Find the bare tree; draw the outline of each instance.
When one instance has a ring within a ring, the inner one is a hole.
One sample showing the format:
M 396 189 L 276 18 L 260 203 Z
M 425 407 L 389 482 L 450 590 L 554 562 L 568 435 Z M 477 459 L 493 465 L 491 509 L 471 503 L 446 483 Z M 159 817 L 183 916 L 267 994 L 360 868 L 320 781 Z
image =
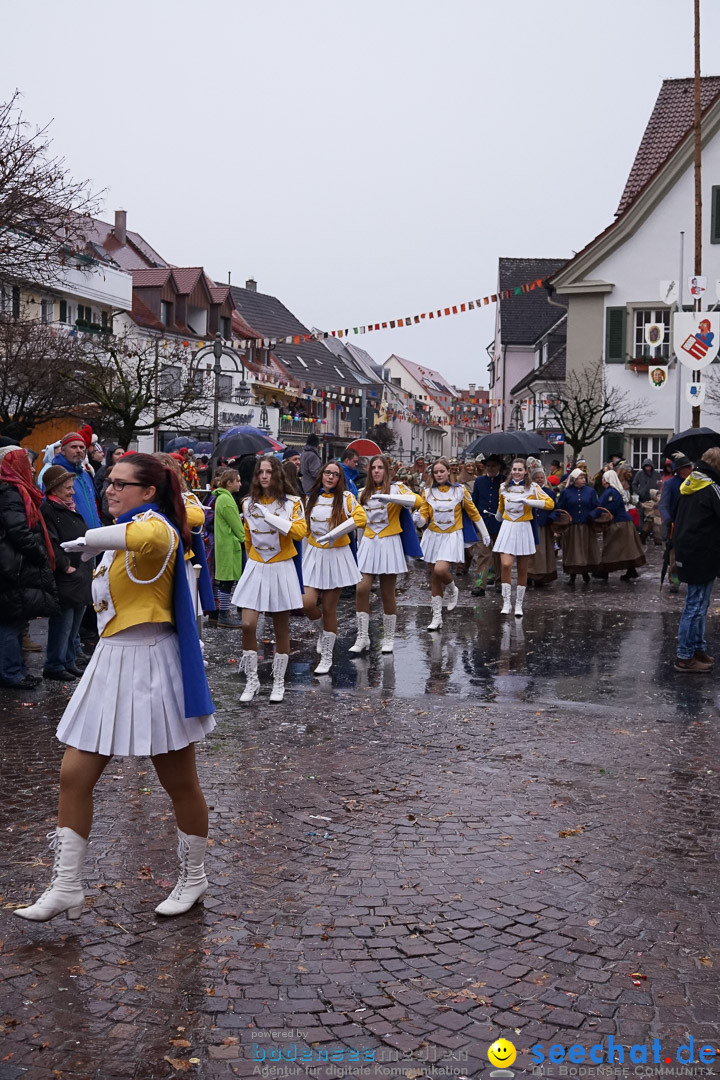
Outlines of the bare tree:
M 78 398 L 69 390 L 66 380 L 66 373 L 73 363 L 76 350 L 75 342 L 66 332 L 33 320 L 17 320 L 0 313 L 0 435 L 18 439 L 26 437 L 40 423 L 66 414 L 76 419 L 79 411 L 71 406 Z
M 397 441 L 397 434 L 391 429 L 387 423 L 383 422 L 372 427 L 370 434 L 372 439 L 380 448 L 384 453 L 392 450 Z
M 0 104 L 0 280 L 51 285 L 67 254 L 83 250 L 89 217 L 97 211 L 97 198 L 90 193 L 88 181 L 77 182 L 71 178 L 63 158 L 54 154 L 48 126 L 35 128 L 25 121 L 19 108 L 19 92 L 15 91 L 9 101 Z
M 636 424 L 648 415 L 647 406 L 634 402 L 617 387 L 610 386 L 606 380 L 603 362 L 599 361 L 579 371 L 569 371 L 559 398 L 552 407 L 557 424 L 563 434 L 566 444 L 572 448 L 573 456 L 577 458 L 585 448 L 595 443 L 604 435 L 621 431 Z
M 190 430 L 193 426 L 193 414 L 204 411 L 212 402 L 212 377 L 206 373 L 204 361 L 198 361 L 176 340 L 140 337 L 130 329 L 116 336 L 99 335 L 83 339 L 75 351 L 72 368 L 67 371 L 67 383 L 77 399 L 95 403 L 98 429 L 117 438 L 120 444 L 127 446 L 135 436 L 151 432 L 155 427 L 171 425 L 177 431 Z

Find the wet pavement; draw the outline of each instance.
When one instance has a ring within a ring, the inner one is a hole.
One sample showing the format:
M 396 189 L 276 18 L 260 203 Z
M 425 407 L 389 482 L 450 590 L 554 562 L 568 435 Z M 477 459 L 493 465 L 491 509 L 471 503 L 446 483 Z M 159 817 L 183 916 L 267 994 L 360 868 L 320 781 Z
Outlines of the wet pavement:
M 268 704 L 271 643 L 265 641 L 261 698 L 249 706 L 239 705 L 239 632 L 211 629 L 205 635 L 219 725 L 199 751 L 200 776 L 211 808 L 210 890 L 203 905 L 176 920 L 159 921 L 152 909 L 173 885 L 176 871 L 172 814 L 148 760 L 113 760 L 96 792 L 96 817 L 85 870 L 88 908 L 79 922 L 21 923 L 10 912 L 43 891 L 52 861 L 44 836 L 53 827 L 61 751 L 52 733 L 71 688 L 52 684 L 22 698 L 3 693 L 0 702 L 2 773 L 0 893 L 0 1080 L 60 1080 L 271 1075 L 488 1076 L 487 1047 L 502 1035 L 519 1050 L 514 1072 L 528 1069 L 552 1043 L 590 1047 L 609 1040 L 627 1048 L 659 1038 L 663 1062 L 688 1040 L 720 1048 L 718 968 L 718 676 L 677 675 L 671 666 L 682 597 L 659 591 L 659 549 L 639 582 L 528 590 L 523 620 L 501 618 L 498 589 L 474 602 L 469 579 L 461 579 L 461 602 L 437 635 L 424 631 L 430 616 L 425 575 L 416 570 L 402 588 L 395 655 L 381 656 L 379 598 L 373 598 L 371 655 L 353 659 L 345 652 L 353 637 L 352 596 L 345 597 L 333 674 L 315 678 L 314 628 L 293 619 L 293 652 L 285 702 Z M 719 649 L 720 591 L 709 620 L 709 651 Z M 573 1075 L 554 1063 L 544 1075 Z

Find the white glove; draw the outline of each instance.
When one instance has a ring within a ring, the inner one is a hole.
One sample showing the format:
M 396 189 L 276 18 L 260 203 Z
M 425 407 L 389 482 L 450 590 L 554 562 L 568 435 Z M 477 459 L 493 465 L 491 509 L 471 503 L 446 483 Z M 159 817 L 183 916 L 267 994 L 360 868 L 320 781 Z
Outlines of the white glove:
M 416 496 L 411 493 L 405 494 L 385 493 L 379 493 L 374 496 L 378 501 L 389 503 L 395 503 L 410 509 L 415 508 Z
M 502 522 L 503 518 L 503 517 L 502 513 L 498 510 L 495 514 L 494 516 L 496 521 L 501 522 Z
M 417 528 L 422 528 L 426 527 L 428 523 L 419 511 L 415 511 L 412 515 L 413 522 Z
M 343 536 L 353 531 L 357 527 L 353 518 L 348 518 L 346 521 L 337 526 L 321 537 L 316 538 L 316 544 L 323 547 L 333 542 Z
M 480 521 L 474 523 L 476 530 L 479 534 L 482 541 L 485 547 L 490 547 L 491 543 L 491 537 L 482 519 L 478 520 Z
M 546 505 L 545 500 L 543 500 L 532 498 L 528 498 L 524 499 L 525 506 L 526 505 L 530 507 L 544 509 Z
M 284 536 L 288 535 L 293 523 L 291 519 L 278 516 L 270 513 L 263 507 L 263 516 L 266 522 Z
M 117 524 L 115 525 L 88 530 L 84 536 L 72 541 L 63 542 L 60 546 L 68 553 L 74 553 L 81 552 L 82 561 L 90 561 L 100 553 L 109 550 L 127 550 L 126 533 L 127 524 Z

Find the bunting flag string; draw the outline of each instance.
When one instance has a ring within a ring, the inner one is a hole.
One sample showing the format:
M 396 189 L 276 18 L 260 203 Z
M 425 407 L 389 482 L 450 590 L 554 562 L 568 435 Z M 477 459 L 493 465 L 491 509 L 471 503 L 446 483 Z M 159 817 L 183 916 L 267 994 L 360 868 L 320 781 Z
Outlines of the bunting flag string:
M 543 286 L 543 278 L 539 279 L 477 299 L 442 307 L 415 315 L 391 320 L 373 321 L 350 328 L 258 339 L 241 339 L 239 343 L 240 348 L 248 348 L 260 344 L 265 348 L 271 349 L 279 344 L 297 344 L 332 338 L 345 338 L 377 331 L 412 326 L 422 322 L 460 314 L 493 304 L 500 300 L 527 294 Z

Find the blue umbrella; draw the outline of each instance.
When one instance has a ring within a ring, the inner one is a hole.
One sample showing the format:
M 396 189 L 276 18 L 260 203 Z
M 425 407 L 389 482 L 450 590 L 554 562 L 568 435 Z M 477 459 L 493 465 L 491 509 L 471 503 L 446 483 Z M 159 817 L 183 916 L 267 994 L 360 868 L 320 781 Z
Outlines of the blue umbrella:
M 248 425 L 239 425 L 229 429 L 220 437 L 223 438 L 237 434 L 251 434 L 265 437 L 269 434 L 254 426 Z
M 165 452 L 170 452 L 179 450 L 185 448 L 195 451 L 197 446 L 197 440 L 191 438 L 181 437 L 176 437 L 164 446 Z
M 210 441 L 201 441 L 196 444 L 194 449 L 196 454 L 211 454 L 213 449 L 213 443 Z

